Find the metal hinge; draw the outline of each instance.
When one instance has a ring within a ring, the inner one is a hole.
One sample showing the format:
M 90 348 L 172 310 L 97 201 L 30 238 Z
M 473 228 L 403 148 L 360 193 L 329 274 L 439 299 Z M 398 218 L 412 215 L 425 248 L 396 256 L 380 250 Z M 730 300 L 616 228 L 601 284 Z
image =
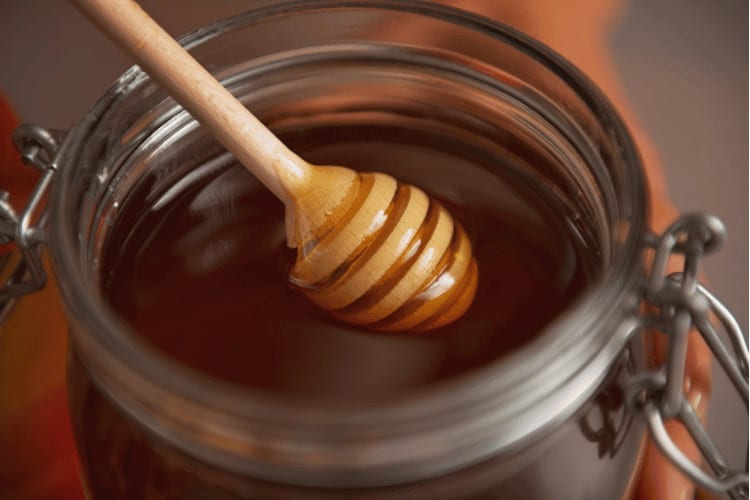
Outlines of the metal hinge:
M 45 226 L 47 214 L 43 207 L 46 196 L 56 169 L 56 156 L 64 136 L 64 132 L 45 129 L 37 126 L 22 125 L 13 132 L 13 141 L 24 163 L 33 167 L 40 171 L 41 175 L 22 211 L 18 213 L 14 210 L 8 193 L 0 190 L 0 244 L 15 243 L 15 249 L 0 258 L 0 275 L 2 279 L 0 290 L 0 322 L 8 312 L 17 298 L 45 287 L 47 276 L 40 255 L 40 247 L 46 240 Z
M 685 396 L 684 387 L 688 337 L 694 328 L 700 333 L 748 408 L 748 348 L 739 324 L 723 304 L 698 283 L 698 263 L 703 256 L 718 249 L 725 239 L 725 227 L 716 217 L 704 215 L 688 215 L 680 218 L 661 235 L 649 237 L 649 244 L 655 251 L 651 273 L 645 286 L 644 296 L 646 301 L 659 311 L 654 323 L 659 331 L 669 336 L 669 348 L 665 365 L 654 371 L 639 374 L 630 381 L 627 390 L 627 401 L 631 410 L 645 418 L 653 441 L 670 460 L 697 485 L 709 491 L 728 494 L 732 499 L 748 499 L 747 460 L 744 469 L 729 467 Z M 674 443 L 665 429 L 665 422 L 676 418 L 685 426 L 704 458 L 714 472 L 713 476 L 691 461 Z M 675 253 L 684 256 L 684 272 L 666 275 L 668 261 Z M 729 339 L 733 353 L 729 350 L 720 337 L 722 330 Z

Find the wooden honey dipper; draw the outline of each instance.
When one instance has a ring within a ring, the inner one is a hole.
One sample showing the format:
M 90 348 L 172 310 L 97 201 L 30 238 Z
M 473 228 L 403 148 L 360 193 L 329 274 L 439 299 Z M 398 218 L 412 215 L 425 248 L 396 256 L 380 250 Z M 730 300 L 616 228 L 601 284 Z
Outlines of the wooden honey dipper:
M 439 202 L 431 199 L 421 190 L 381 173 L 360 173 L 344 167 L 311 165 L 292 152 L 205 69 L 132 0 L 71 0 L 81 11 L 132 57 L 206 128 L 285 205 L 287 245 L 298 248 L 298 257 L 290 273 L 290 280 L 318 305 L 343 321 L 388 331 L 433 329 L 458 319 L 471 304 L 477 287 L 477 267 L 469 239 L 461 226 Z

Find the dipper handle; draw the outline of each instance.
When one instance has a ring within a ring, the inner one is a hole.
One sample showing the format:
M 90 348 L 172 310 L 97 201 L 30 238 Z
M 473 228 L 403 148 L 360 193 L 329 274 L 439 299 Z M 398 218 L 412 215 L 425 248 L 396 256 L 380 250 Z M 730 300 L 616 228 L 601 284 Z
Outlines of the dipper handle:
M 308 181 L 310 166 L 290 150 L 200 64 L 166 32 L 133 0 L 70 0 L 78 9 L 142 66 L 145 71 L 162 86 L 204 126 L 210 130 L 213 136 L 286 205 L 290 202 L 295 190 Z

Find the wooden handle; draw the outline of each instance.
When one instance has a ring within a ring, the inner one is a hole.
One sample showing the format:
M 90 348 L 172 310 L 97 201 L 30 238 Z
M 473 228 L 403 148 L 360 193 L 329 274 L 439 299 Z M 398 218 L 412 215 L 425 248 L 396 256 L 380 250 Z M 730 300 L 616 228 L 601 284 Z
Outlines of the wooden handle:
M 290 150 L 277 138 L 204 68 L 166 32 L 133 0 L 70 0 L 78 9 L 139 63 L 149 75 L 168 91 L 170 95 L 191 113 L 203 126 L 207 127 L 218 140 L 271 191 L 285 203 L 293 200 L 295 187 L 304 182 L 308 177 L 310 166 Z

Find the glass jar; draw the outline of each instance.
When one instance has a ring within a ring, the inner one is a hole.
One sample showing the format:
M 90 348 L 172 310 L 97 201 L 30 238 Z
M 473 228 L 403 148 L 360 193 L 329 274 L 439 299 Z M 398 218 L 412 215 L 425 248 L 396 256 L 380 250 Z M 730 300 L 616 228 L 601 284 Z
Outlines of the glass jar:
M 629 498 L 643 454 L 647 427 L 626 407 L 626 383 L 647 369 L 651 348 L 639 310 L 648 240 L 645 180 L 638 155 L 620 119 L 600 92 L 572 66 L 541 45 L 508 28 L 464 12 L 434 5 L 386 1 L 297 1 L 251 11 L 197 30 L 180 41 L 270 128 L 355 127 L 378 122 L 454 141 L 488 171 L 508 168 L 553 201 L 586 250 L 593 281 L 580 298 L 535 339 L 497 362 L 402 399 L 359 410 L 323 408 L 266 397 L 201 375 L 164 357 L 134 335 L 101 296 L 102 250 L 123 205 L 137 193 L 145 200 L 189 178 L 188 173 L 230 160 L 219 146 L 137 66 L 126 72 L 61 143 L 55 155 L 49 209 L 49 243 L 70 326 L 69 390 L 71 413 L 88 490 L 95 499 L 157 498 L 473 498 L 534 499 Z M 406 164 L 393 170 L 400 178 L 419 184 L 421 179 Z

